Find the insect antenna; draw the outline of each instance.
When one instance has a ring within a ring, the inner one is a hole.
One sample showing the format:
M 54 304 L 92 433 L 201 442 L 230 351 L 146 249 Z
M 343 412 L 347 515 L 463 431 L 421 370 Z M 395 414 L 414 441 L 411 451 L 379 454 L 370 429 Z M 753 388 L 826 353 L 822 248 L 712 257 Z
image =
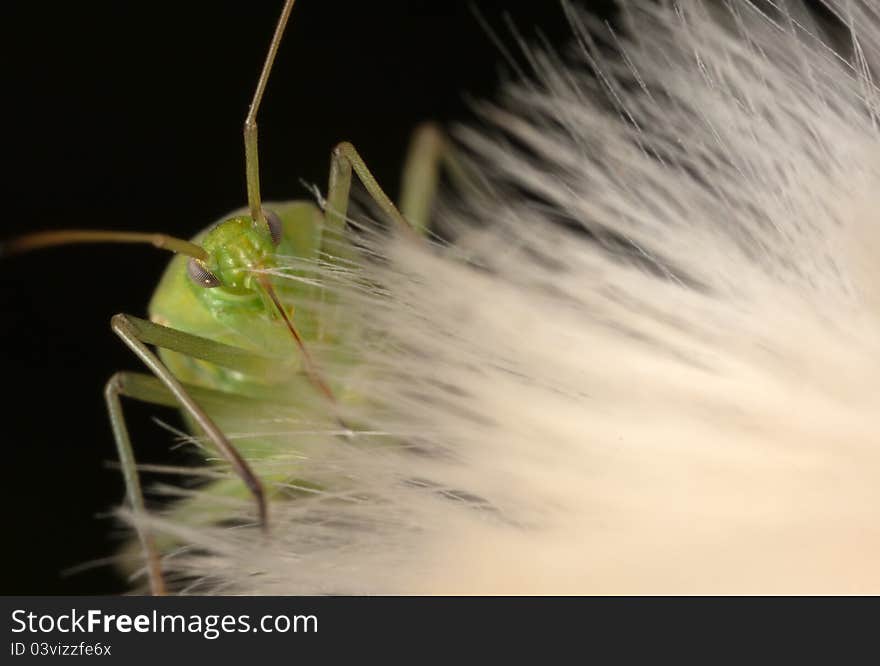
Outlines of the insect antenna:
M 286 0 L 274 33 L 270 45 L 244 125 L 244 134 L 247 190 L 249 207 L 252 220 L 267 224 L 261 205 L 258 151 L 258 131 L 256 118 L 275 58 L 295 0 Z
M 73 230 L 41 231 L 22 235 L 3 242 L 0 246 L 0 256 L 6 256 L 54 246 L 73 244 L 104 243 L 127 243 L 150 244 L 159 248 L 205 261 L 208 257 L 207 252 L 200 246 L 192 242 L 160 233 L 128 232 L 101 230 L 72 229 Z

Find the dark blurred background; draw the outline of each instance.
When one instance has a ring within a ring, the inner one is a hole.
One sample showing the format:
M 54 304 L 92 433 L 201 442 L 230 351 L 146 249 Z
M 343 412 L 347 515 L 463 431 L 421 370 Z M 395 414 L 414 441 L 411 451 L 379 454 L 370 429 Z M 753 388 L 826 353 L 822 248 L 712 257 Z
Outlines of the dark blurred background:
M 282 2 L 40 2 L 9 0 L 0 9 L 4 177 L 1 238 L 40 228 L 93 227 L 168 232 L 187 237 L 245 201 L 241 126 Z M 103 383 L 117 369 L 143 369 L 108 328 L 111 314 L 123 311 L 141 316 L 168 256 L 149 247 L 79 245 L 0 260 L 0 323 L 3 393 L 0 433 L 3 455 L 2 560 L 0 594 L 117 593 L 127 589 L 112 567 L 103 566 L 64 576 L 65 569 L 113 554 L 122 534 L 107 513 L 121 501 L 123 489 L 102 396 Z M 420 120 L 433 119 L 446 124 L 471 119 L 466 97 L 492 97 L 503 68 L 501 55 L 471 11 L 476 6 L 512 50 L 516 48 L 502 18 L 507 11 L 527 37 L 540 28 L 552 44 L 563 45 L 569 32 L 560 4 L 552 0 L 350 2 L 341 0 L 298 0 L 260 115 L 262 182 L 266 199 L 305 198 L 300 178 L 325 187 L 331 147 L 343 138 L 354 142 L 382 184 L 394 194 L 409 133 Z M 175 462 L 170 436 L 151 421 L 152 414 L 176 423 L 174 413 L 126 402 L 135 444 L 141 462 Z M 611 2 L 581 2 L 607 16 Z

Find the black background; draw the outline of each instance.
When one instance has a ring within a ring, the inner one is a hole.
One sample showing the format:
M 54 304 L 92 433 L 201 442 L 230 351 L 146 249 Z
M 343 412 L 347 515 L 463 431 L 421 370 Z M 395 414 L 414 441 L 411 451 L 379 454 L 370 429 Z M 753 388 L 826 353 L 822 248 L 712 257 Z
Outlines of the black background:
M 2 60 L 2 237 L 42 228 L 91 227 L 168 232 L 187 237 L 245 201 L 241 125 L 282 2 L 9 2 L 0 9 Z M 114 593 L 127 587 L 108 566 L 64 577 L 65 568 L 112 554 L 120 536 L 107 512 L 119 503 L 123 491 L 102 396 L 103 384 L 115 369 L 141 369 L 109 329 L 109 317 L 120 310 L 141 316 L 168 256 L 148 247 L 79 245 L 0 260 L 0 337 L 2 341 L 2 538 L 2 594 Z M 474 5 L 511 45 L 501 14 L 508 11 L 527 36 L 540 27 L 552 43 L 562 45 L 569 33 L 560 5 L 552 0 L 500 2 L 300 0 L 296 5 L 260 115 L 262 181 L 265 198 L 306 198 L 300 179 L 325 186 L 330 148 L 341 139 L 353 141 L 386 189 L 394 194 L 409 133 L 419 120 L 466 121 L 471 117 L 465 95 L 491 97 L 503 68 L 501 56 L 470 10 Z M 173 413 L 126 404 L 140 461 L 168 462 L 171 438 L 150 420 L 153 413 L 175 423 Z M 607 12 L 611 2 L 582 3 Z

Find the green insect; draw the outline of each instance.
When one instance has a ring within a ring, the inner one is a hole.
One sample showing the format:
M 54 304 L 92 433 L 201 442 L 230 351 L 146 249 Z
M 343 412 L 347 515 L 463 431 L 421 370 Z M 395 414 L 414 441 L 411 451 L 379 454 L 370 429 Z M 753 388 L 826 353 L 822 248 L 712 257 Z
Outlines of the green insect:
M 112 329 L 153 373 L 117 372 L 106 384 L 105 396 L 131 509 L 143 553 L 151 591 L 161 595 L 167 590 L 157 538 L 148 525 L 138 471 L 119 397 L 179 407 L 192 432 L 203 435 L 223 457 L 254 498 L 257 522 L 269 533 L 268 497 L 273 493 L 253 470 L 248 458 L 218 426 L 217 405 L 238 403 L 243 398 L 272 396 L 277 399 L 309 403 L 317 400 L 346 429 L 340 410 L 349 399 L 313 359 L 309 349 L 333 337 L 332 322 L 323 320 L 329 296 L 307 279 L 279 281 L 273 273 L 281 256 L 297 258 L 305 265 L 349 259 L 358 252 L 347 236 L 346 219 L 353 172 L 394 228 L 418 241 L 425 233 L 441 164 L 455 177 L 461 177 L 461 169 L 440 132 L 430 124 L 417 129 L 405 165 L 400 208 L 387 197 L 351 143 L 339 143 L 332 152 L 327 196 L 320 206 L 309 200 L 263 205 L 261 200 L 256 118 L 274 60 L 295 0 L 285 0 L 244 125 L 248 209 L 205 229 L 189 241 L 160 233 L 142 233 L 78 229 L 31 233 L 5 243 L 4 253 L 22 252 L 50 246 L 78 243 L 148 243 L 175 253 L 149 305 L 149 320 L 119 313 L 111 319 Z M 319 300 L 325 307 L 313 307 Z

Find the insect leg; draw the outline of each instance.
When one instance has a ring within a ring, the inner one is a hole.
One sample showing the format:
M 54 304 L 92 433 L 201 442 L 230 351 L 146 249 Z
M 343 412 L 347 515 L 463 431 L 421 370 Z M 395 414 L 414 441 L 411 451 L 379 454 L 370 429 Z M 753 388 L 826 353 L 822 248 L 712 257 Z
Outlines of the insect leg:
M 253 375 L 272 376 L 281 370 L 286 371 L 279 359 L 262 355 L 233 346 L 220 343 L 206 338 L 181 331 L 130 315 L 116 315 L 112 321 L 123 320 L 134 336 L 144 343 L 171 350 L 230 369 Z
M 337 232 L 343 230 L 349 202 L 352 170 L 358 177 L 371 197 L 383 212 L 389 216 L 400 228 L 411 233 L 418 233 L 418 229 L 405 218 L 381 188 L 352 144 L 348 142 L 342 142 L 335 147 L 331 155 L 331 164 L 325 213 L 328 226 Z
M 166 591 L 160 563 L 160 552 L 155 539 L 142 520 L 146 513 L 135 459 L 120 400 L 121 396 L 151 404 L 173 407 L 179 407 L 177 399 L 162 382 L 150 375 L 131 372 L 116 372 L 105 386 L 105 397 L 116 442 L 128 500 L 134 514 L 136 530 L 144 553 L 151 592 L 155 595 L 161 595 Z M 233 399 L 237 405 L 250 399 L 200 387 L 184 385 L 188 393 L 203 402 L 227 402 Z
M 126 425 L 119 396 L 125 394 L 121 375 L 117 372 L 106 384 L 104 393 L 125 484 L 127 498 L 135 519 L 135 527 L 144 552 L 151 593 L 155 595 L 163 595 L 166 591 L 160 563 L 159 553 L 153 536 L 142 520 L 146 513 L 143 496 L 130 439 Z
M 400 210 L 396 207 L 382 189 L 352 144 L 347 142 L 340 143 L 333 149 L 326 205 L 326 220 L 330 228 L 339 231 L 343 229 L 349 201 L 352 170 L 358 176 L 370 196 L 397 225 L 420 236 L 426 233 L 431 209 L 439 181 L 439 169 L 442 165 L 459 188 L 477 189 L 474 180 L 459 160 L 444 135 L 435 124 L 425 123 L 416 129 L 412 138 L 402 178 Z
M 418 231 L 423 234 L 427 232 L 431 209 L 435 199 L 440 177 L 440 167 L 443 167 L 455 186 L 462 190 L 475 188 L 472 176 L 468 174 L 446 136 L 436 124 L 428 122 L 418 126 L 411 137 L 401 180 L 400 209 L 406 220 Z
M 267 506 L 262 483 L 239 453 L 204 410 L 193 400 L 189 393 L 154 353 L 149 349 L 147 340 L 154 341 L 155 337 L 144 335 L 144 330 L 164 335 L 162 342 L 152 342 L 163 347 L 202 358 L 209 357 L 218 363 L 227 360 L 225 354 L 232 350 L 238 354 L 237 360 L 249 356 L 258 357 L 248 352 L 190 335 L 122 314 L 116 314 L 111 321 L 111 328 L 145 364 L 173 395 L 177 402 L 198 425 L 230 464 L 234 472 L 240 477 L 256 500 L 260 524 L 267 529 Z M 125 443 L 117 440 L 121 455 Z

